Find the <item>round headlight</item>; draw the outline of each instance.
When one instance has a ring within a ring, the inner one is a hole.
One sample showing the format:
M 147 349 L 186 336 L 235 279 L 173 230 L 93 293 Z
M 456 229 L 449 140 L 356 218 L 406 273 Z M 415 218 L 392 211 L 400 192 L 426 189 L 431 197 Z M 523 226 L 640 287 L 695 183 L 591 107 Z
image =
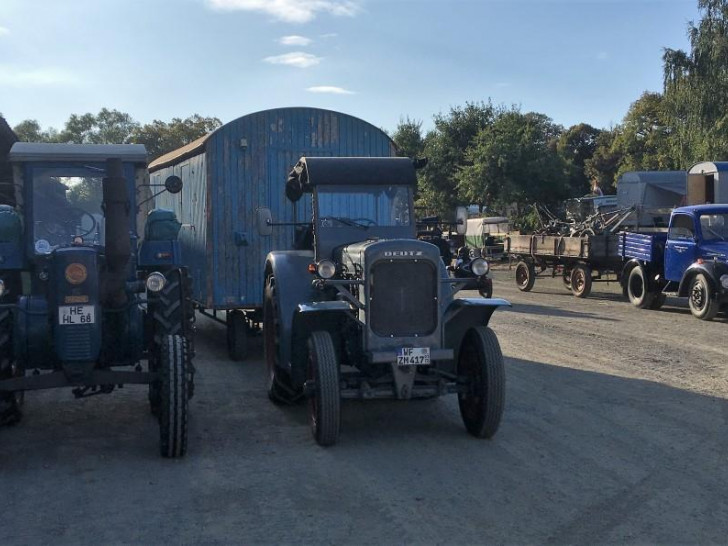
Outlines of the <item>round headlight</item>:
M 153 272 L 146 278 L 146 287 L 149 291 L 154 292 L 158 292 L 162 290 L 166 284 L 166 279 L 164 275 L 159 272 Z
M 481 276 L 487 274 L 489 270 L 489 266 L 487 261 L 482 258 L 475 258 L 471 263 L 471 270 L 473 274 L 477 276 Z
M 725 274 L 721 276 L 720 279 L 721 284 L 724 289 L 728 289 L 728 274 Z
M 65 272 L 65 277 L 68 282 L 73 285 L 77 285 L 83 283 L 87 278 L 87 268 L 83 264 L 77 263 L 72 263 L 66 267 Z
M 5 293 L 6 289 L 5 286 L 4 281 L 0 279 L 0 297 L 2 297 Z
M 336 271 L 336 266 L 332 261 L 328 260 L 320 260 L 317 265 L 317 272 L 318 276 L 324 279 L 330 279 L 335 275 Z

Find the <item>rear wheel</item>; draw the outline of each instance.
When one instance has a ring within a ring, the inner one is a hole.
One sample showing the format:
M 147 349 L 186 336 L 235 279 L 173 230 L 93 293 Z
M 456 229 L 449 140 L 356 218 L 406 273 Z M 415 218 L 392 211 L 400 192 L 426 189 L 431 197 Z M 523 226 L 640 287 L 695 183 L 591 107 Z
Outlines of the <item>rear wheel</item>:
M 266 280 L 264 298 L 263 317 L 264 353 L 267 371 L 267 381 L 266 388 L 269 399 L 276 405 L 292 403 L 296 398 L 288 378 L 279 366 L 278 352 L 280 341 L 280 326 L 279 303 L 277 293 L 275 277 L 269 276 Z
M 230 311 L 227 315 L 227 345 L 229 358 L 234 361 L 242 361 L 248 356 L 248 339 L 250 330 L 244 313 L 240 311 Z
M 523 261 L 519 261 L 516 266 L 515 274 L 516 276 L 516 283 L 519 290 L 526 292 L 531 290 L 534 286 L 536 273 L 533 264 Z
M 322 446 L 330 446 L 335 444 L 338 440 L 340 429 L 340 373 L 335 351 L 330 334 L 325 331 L 318 331 L 312 333 L 308 343 L 308 380 L 315 382 L 315 389 L 309 401 L 309 413 L 312 433 L 317 443 Z
M 159 423 L 160 429 L 160 449 L 162 457 L 171 458 L 177 458 L 185 455 L 187 447 L 187 438 L 189 387 L 187 341 L 182 335 L 165 335 L 162 340 L 159 363 L 160 387 Z
M 13 353 L 12 330 L 13 332 L 12 315 L 10 309 L 0 309 L 0 379 L 8 379 L 24 375 L 22 371 L 16 365 Z M 0 394 L 0 425 L 11 425 L 16 424 L 22 419 L 22 406 L 24 399 L 24 391 Z
M 461 347 L 457 365 L 458 377 L 465 381 L 462 392 L 458 393 L 458 399 L 461 416 L 467 430 L 471 435 L 481 438 L 491 438 L 498 430 L 505 404 L 505 373 L 502 353 L 495 333 L 489 327 L 477 326 L 469 330 L 464 339 Z
M 715 317 L 720 308 L 720 304 L 714 297 L 714 292 L 708 278 L 702 273 L 698 273 L 691 282 L 689 293 L 689 306 L 692 313 L 698 319 L 709 321 Z
M 591 270 L 586 264 L 576 264 L 571 271 L 570 282 L 571 291 L 575 297 L 582 298 L 588 297 L 592 288 L 592 281 Z
M 649 290 L 647 275 L 645 268 L 641 266 L 636 266 L 630 271 L 627 282 L 627 295 L 631 303 L 635 306 L 642 309 L 649 309 L 653 305 L 656 295 L 656 293 Z

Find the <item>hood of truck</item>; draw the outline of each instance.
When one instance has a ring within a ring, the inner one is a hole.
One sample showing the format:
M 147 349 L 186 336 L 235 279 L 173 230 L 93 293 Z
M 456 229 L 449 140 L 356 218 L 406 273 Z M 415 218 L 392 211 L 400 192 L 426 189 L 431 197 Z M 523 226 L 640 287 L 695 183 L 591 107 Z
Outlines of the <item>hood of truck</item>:
M 390 239 L 388 240 L 368 240 L 341 247 L 335 251 L 335 259 L 347 269 L 350 274 L 355 274 L 359 277 L 365 276 L 368 266 L 378 260 L 425 260 L 436 263 L 440 263 L 440 253 L 438 247 L 430 243 L 413 239 Z

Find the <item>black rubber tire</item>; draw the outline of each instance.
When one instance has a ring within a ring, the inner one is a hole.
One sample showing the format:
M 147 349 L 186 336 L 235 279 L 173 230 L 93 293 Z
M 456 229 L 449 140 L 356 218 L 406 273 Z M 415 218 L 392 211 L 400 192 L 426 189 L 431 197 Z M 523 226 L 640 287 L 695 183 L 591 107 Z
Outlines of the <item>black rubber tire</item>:
M 570 291 L 572 290 L 571 285 L 571 270 L 565 268 L 562 272 L 562 281 L 564 285 L 565 288 Z
M 229 358 L 234 361 L 242 361 L 246 359 L 248 355 L 248 339 L 250 331 L 244 312 L 238 311 L 230 311 L 227 315 L 227 345 Z
M 659 310 L 664 304 L 666 300 L 666 294 L 660 292 L 655 294 L 654 298 L 649 308 L 651 310 Z
M 279 365 L 279 356 L 278 349 L 280 341 L 280 335 L 279 331 L 280 325 L 279 306 L 277 294 L 275 277 L 269 276 L 266 280 L 264 296 L 263 317 L 264 355 L 266 366 L 266 389 L 269 400 L 276 405 L 287 405 L 293 403 L 297 397 L 292 388 L 288 377 L 281 369 Z
M 505 399 L 505 370 L 502 352 L 496 335 L 489 327 L 477 326 L 470 329 L 466 334 L 461 344 L 457 365 L 458 377 L 465 381 L 466 391 L 458 393 L 458 400 L 461 417 L 468 432 L 477 438 L 491 438 L 498 430 L 504 409 Z
M 0 309 L 0 379 L 7 379 L 22 376 L 23 372 L 16 367 L 13 352 L 13 344 L 12 335 L 13 329 L 12 314 L 9 309 Z M 0 394 L 0 425 L 13 425 L 19 423 L 22 418 L 22 407 L 24 399 L 24 391 Z
M 160 349 L 159 373 L 161 378 L 160 391 L 159 423 L 160 437 L 160 451 L 162 456 L 166 458 L 178 458 L 185 455 L 187 448 L 187 440 L 189 387 L 187 341 L 182 335 L 164 335 Z
M 641 309 L 650 309 L 658 293 L 649 290 L 646 270 L 641 266 L 635 266 L 630 272 L 627 281 L 627 296 L 633 305 Z
M 309 400 L 309 415 L 312 433 L 317 443 L 322 446 L 331 446 L 338 442 L 340 430 L 340 415 L 341 409 L 340 386 L 340 372 L 332 339 L 329 333 L 325 331 L 312 332 L 308 342 L 308 380 L 315 382 L 315 389 Z
M 714 298 L 713 289 L 707 277 L 702 273 L 697 273 L 691 282 L 688 294 L 689 307 L 693 316 L 701 320 L 710 321 L 715 317 L 720 309 L 720 303 Z
M 585 264 L 578 263 L 572 269 L 570 279 L 570 287 L 573 295 L 578 298 L 586 298 L 590 295 L 592 287 L 592 282 L 591 269 Z
M 483 282 L 481 286 L 478 287 L 478 291 L 481 297 L 488 299 L 492 298 L 493 290 L 492 281 L 490 282 Z
M 173 269 L 164 272 L 167 281 L 163 290 L 156 294 L 149 294 L 148 309 L 152 322 L 152 346 L 150 351 L 149 368 L 151 372 L 159 372 L 159 362 L 163 338 L 168 335 L 182 335 L 187 341 L 188 364 L 190 368 L 190 384 L 188 388 L 189 397 L 192 398 L 194 391 L 194 369 L 191 362 L 194 352 L 193 338 L 194 330 L 194 310 L 191 300 L 191 280 L 184 269 Z M 161 402 L 161 382 L 157 380 L 149 383 L 148 397 L 151 413 L 159 417 L 159 409 Z
M 534 286 L 536 273 L 533 264 L 523 261 L 519 261 L 516 266 L 515 274 L 517 287 L 520 291 L 527 292 L 531 290 Z

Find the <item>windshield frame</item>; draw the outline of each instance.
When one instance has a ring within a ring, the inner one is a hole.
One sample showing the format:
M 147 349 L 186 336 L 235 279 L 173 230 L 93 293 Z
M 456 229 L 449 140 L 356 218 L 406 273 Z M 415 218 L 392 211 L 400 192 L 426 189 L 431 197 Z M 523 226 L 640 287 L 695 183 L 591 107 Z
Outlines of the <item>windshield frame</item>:
M 331 259 L 335 249 L 341 246 L 371 239 L 394 239 L 401 238 L 412 239 L 416 238 L 416 225 L 414 213 L 414 187 L 403 184 L 375 184 L 359 185 L 333 185 L 315 186 L 312 194 L 313 204 L 314 239 L 315 259 Z M 358 193 L 371 192 L 378 189 L 383 190 L 394 187 L 406 189 L 408 193 L 407 206 L 409 213 L 409 225 L 395 225 L 391 226 L 373 225 L 347 225 L 343 223 L 334 221 L 335 225 L 323 226 L 321 220 L 327 217 L 320 214 L 319 203 L 319 193 Z
M 26 255 L 36 260 L 46 260 L 51 254 L 37 253 L 35 249 L 35 222 L 34 197 L 35 177 L 41 172 L 46 173 L 52 170 L 53 176 L 66 177 L 84 177 L 103 178 L 107 176 L 105 162 L 44 161 L 26 162 L 23 167 L 22 208 L 25 219 L 24 230 L 26 234 Z M 136 228 L 135 179 L 135 166 L 130 163 L 123 163 L 123 172 L 130 203 L 129 226 L 130 234 L 135 238 Z M 93 245 L 85 242 L 83 246 L 103 249 L 104 245 Z M 55 247 L 70 246 L 70 240 L 68 245 L 59 245 Z

